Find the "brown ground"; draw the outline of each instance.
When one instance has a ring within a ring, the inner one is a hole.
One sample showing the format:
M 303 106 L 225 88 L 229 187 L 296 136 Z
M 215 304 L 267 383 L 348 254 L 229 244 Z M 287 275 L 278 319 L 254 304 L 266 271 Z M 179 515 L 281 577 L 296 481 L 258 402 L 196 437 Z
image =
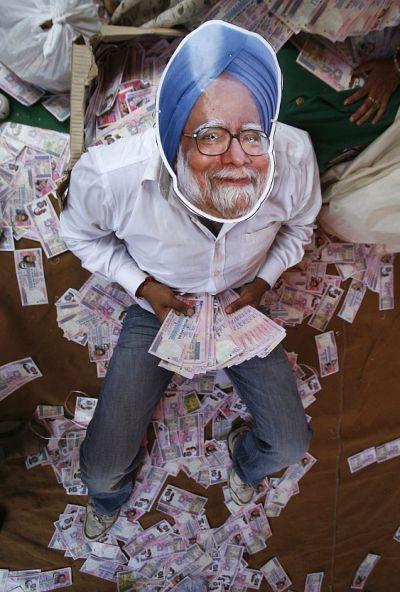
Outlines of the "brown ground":
M 267 549 L 250 558 L 250 566 L 256 569 L 276 554 L 292 579 L 294 591 L 303 591 L 306 573 L 325 571 L 323 591 L 340 592 L 348 590 L 357 566 L 368 552 L 380 554 L 382 558 L 367 582 L 366 590 L 377 592 L 395 592 L 400 589 L 400 545 L 393 540 L 393 535 L 400 522 L 399 496 L 400 492 L 400 458 L 373 465 L 354 475 L 350 475 L 346 458 L 366 448 L 400 437 L 400 391 L 398 375 L 400 342 L 399 306 L 394 311 L 378 312 L 378 295 L 368 292 L 353 326 L 336 317 L 328 328 L 335 330 L 340 359 L 341 372 L 322 380 L 323 389 L 318 395 L 318 400 L 307 410 L 313 417 L 314 438 L 311 452 L 319 461 L 300 483 L 301 493 L 292 499 L 279 518 L 271 519 L 273 534 Z M 2 341 L 0 365 L 30 355 L 41 369 L 43 376 L 15 392 L 0 404 L 1 419 L 29 418 L 38 403 L 62 404 L 70 389 L 78 389 L 90 394 L 98 394 L 101 382 L 96 378 L 95 365 L 89 363 L 86 349 L 64 339 L 56 323 L 56 310 L 52 303 L 69 287 L 79 288 L 88 275 L 70 252 L 44 264 L 50 305 L 21 308 L 11 253 L 1 253 L 1 317 Z M 0 464 L 0 491 L 5 517 L 0 534 L 0 566 L 15 570 L 33 568 L 49 569 L 72 565 L 74 581 L 72 589 L 81 592 L 116 590 L 115 585 L 78 572 L 82 562 L 65 559 L 61 552 L 48 550 L 47 546 L 53 532 L 53 523 L 68 502 L 84 503 L 85 497 L 67 497 L 49 467 L 40 467 L 27 471 L 22 460 Z M 299 353 L 300 361 L 317 367 L 313 328 L 302 326 L 288 331 L 285 348 Z M 220 487 L 214 486 L 208 490 L 207 512 L 212 526 L 218 526 L 227 516 Z M 204 495 L 202 488 L 180 475 L 174 482 Z M 147 526 L 159 519 L 154 511 L 142 524 Z M 27 242 L 18 244 L 18 248 L 38 245 Z M 265 581 L 261 590 L 270 590 Z

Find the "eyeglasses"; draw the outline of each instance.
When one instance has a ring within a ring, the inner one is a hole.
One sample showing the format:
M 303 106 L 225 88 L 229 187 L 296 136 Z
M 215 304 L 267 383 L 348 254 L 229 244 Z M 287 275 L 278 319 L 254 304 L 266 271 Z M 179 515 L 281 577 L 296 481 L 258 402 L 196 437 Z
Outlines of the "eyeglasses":
M 247 154 L 253 156 L 257 156 L 267 154 L 270 144 L 267 134 L 258 130 L 247 130 L 241 131 L 237 134 L 231 134 L 227 129 L 220 127 L 205 127 L 192 134 L 181 134 L 185 137 L 195 139 L 199 152 L 205 155 L 212 156 L 222 155 L 229 150 L 233 138 L 238 140 L 243 151 Z

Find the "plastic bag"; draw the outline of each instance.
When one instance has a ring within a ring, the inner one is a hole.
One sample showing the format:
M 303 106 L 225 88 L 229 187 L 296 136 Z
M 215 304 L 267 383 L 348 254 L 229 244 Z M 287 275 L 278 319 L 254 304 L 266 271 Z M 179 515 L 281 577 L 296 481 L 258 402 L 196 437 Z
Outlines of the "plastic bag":
M 0 25 L 0 60 L 21 78 L 30 83 L 52 92 L 58 93 L 68 91 L 70 86 L 72 42 L 80 35 L 87 39 L 100 29 L 100 22 L 95 5 L 91 0 L 32 0 L 28 1 L 14 0 L 8 5 Z

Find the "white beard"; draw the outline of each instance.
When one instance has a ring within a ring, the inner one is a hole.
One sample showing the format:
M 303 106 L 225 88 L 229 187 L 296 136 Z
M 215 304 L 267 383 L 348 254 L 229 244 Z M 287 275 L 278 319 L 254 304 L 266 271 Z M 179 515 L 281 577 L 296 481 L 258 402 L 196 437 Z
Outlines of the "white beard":
M 224 167 L 216 172 L 206 172 L 204 176 L 205 184 L 205 189 L 202 191 L 199 181 L 193 173 L 180 147 L 177 158 L 177 177 L 179 189 L 188 200 L 205 213 L 213 213 L 215 209 L 222 218 L 228 219 L 237 218 L 247 213 L 255 206 L 261 195 L 266 183 L 266 173 L 261 175 L 250 167 Z M 243 179 L 246 176 L 250 182 L 246 185 L 227 185 L 223 183 L 216 183 L 215 180 L 227 178 L 232 179 Z

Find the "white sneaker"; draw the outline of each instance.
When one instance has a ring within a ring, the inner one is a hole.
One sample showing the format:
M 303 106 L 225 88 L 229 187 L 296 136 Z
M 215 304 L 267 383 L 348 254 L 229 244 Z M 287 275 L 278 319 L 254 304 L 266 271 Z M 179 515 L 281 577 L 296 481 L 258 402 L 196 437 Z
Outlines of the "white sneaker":
M 84 534 L 87 540 L 92 542 L 96 541 L 105 535 L 110 529 L 116 521 L 120 512 L 120 508 L 110 515 L 102 515 L 96 512 L 94 505 L 90 498 L 86 508 L 86 514 L 84 528 Z
M 253 486 L 247 484 L 242 481 L 234 469 L 232 468 L 229 474 L 228 483 L 230 489 L 230 493 L 233 500 L 236 504 L 241 505 L 245 505 L 251 502 L 255 494 L 255 490 Z
M 253 486 L 247 484 L 242 481 L 236 471 L 232 468 L 229 474 L 228 483 L 230 490 L 231 496 L 234 502 L 239 505 L 245 505 L 251 502 L 255 494 L 255 490 Z M 227 439 L 227 444 L 229 453 L 232 459 L 236 439 L 243 433 L 250 431 L 249 426 L 243 425 L 229 432 Z

